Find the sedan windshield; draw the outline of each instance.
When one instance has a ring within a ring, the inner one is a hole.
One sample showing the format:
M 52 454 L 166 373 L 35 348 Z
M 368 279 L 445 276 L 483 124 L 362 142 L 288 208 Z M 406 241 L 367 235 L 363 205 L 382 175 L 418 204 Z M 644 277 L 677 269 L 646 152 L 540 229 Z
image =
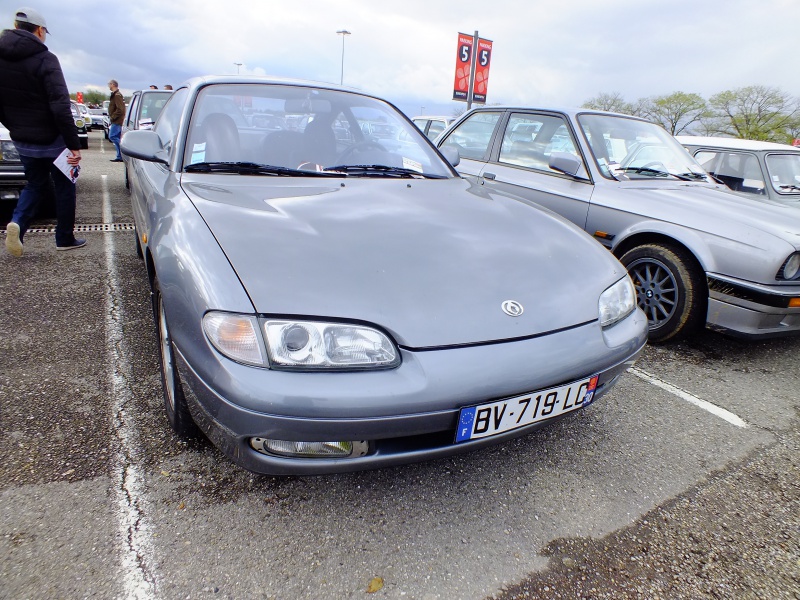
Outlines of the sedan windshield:
M 769 178 L 774 189 L 781 194 L 800 194 L 800 153 L 793 153 L 789 154 L 771 154 L 766 157 L 766 163 L 769 174 Z
M 393 107 L 383 101 L 353 93 L 298 86 L 265 84 L 218 84 L 205 87 L 199 93 L 193 110 L 184 159 L 185 171 L 227 173 L 240 175 L 267 174 L 286 176 L 318 176 L 322 174 L 345 177 L 376 178 L 399 177 L 450 178 L 454 173 L 439 156 L 422 132 Z
M 589 143 L 595 160 L 602 174 L 609 179 L 625 180 L 644 179 L 674 179 L 694 181 L 711 181 L 708 175 L 678 142 L 660 126 L 647 122 L 620 116 L 589 114 L 579 116 L 578 120 L 581 128 Z

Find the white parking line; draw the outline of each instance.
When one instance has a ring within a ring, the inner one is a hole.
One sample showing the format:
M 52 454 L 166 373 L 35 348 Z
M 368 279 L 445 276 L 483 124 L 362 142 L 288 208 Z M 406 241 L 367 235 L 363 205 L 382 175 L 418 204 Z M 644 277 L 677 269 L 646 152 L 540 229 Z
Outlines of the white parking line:
M 664 381 L 656 376 L 635 367 L 632 367 L 627 370 L 634 375 L 664 390 L 669 392 L 714 415 L 740 428 L 747 428 L 748 424 L 742 419 L 733 413 L 712 403 L 701 399 L 675 386 Z
M 152 557 L 151 536 L 142 517 L 143 496 L 140 486 L 141 478 L 133 456 L 137 443 L 138 433 L 131 419 L 133 412 L 125 409 L 133 399 L 128 382 L 132 379 L 129 362 L 126 358 L 125 345 L 122 328 L 123 316 L 119 302 L 121 287 L 115 259 L 115 236 L 107 232 L 103 235 L 107 271 L 110 277 L 106 294 L 106 323 L 107 359 L 112 368 L 112 427 L 116 435 L 114 442 L 117 451 L 113 457 L 112 471 L 115 476 L 114 484 L 116 497 L 118 526 L 120 537 L 124 545 L 121 549 L 123 597 L 127 599 L 148 600 L 155 598 L 154 577 L 148 570 L 147 557 Z M 106 174 L 102 176 L 103 210 L 103 223 L 111 223 L 113 218 Z

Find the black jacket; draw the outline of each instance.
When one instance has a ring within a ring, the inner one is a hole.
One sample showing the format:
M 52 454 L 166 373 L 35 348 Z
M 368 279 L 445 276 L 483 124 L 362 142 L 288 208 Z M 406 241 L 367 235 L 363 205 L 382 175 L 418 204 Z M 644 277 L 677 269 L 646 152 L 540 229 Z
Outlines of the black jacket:
M 69 92 L 58 60 L 37 37 L 26 31 L 13 29 L 0 32 L 0 120 L 9 130 L 12 140 L 33 144 L 50 145 L 60 134 L 69 150 L 80 150 L 80 143 L 71 110 Z

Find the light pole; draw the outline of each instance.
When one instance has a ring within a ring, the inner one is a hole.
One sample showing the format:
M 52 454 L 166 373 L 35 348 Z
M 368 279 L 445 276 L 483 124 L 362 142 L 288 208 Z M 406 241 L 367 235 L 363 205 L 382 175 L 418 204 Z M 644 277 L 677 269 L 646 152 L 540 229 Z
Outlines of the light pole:
M 243 63 L 234 62 L 233 64 L 236 65 L 237 69 L 237 75 L 239 75 L 239 71 L 240 65 L 241 67 Z
M 340 85 L 344 84 L 343 83 L 343 75 L 344 55 L 344 51 L 345 37 L 352 33 L 344 29 L 335 32 L 338 34 L 342 35 L 342 49 L 341 64 L 341 68 Z

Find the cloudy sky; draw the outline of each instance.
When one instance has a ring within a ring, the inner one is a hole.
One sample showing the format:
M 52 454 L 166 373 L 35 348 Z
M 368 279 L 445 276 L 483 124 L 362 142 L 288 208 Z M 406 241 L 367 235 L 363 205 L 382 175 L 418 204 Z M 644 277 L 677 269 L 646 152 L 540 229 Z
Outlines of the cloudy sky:
M 116 78 L 125 94 L 152 84 L 176 86 L 191 76 L 209 74 L 236 74 L 238 62 L 241 74 L 273 75 L 340 83 L 344 37 L 344 84 L 384 97 L 409 114 L 452 114 L 465 108 L 465 103 L 452 101 L 458 32 L 475 33 L 494 42 L 487 98 L 488 104 L 578 105 L 602 92 L 619 92 L 626 100 L 681 91 L 707 97 L 722 91 L 750 85 L 771 86 L 800 97 L 800 0 L 561 0 L 488 0 L 375 2 L 370 0 L 304 0 L 300 2 L 257 0 L 135 0 L 127 3 L 96 0 L 32 0 L 27 4 L 44 14 L 51 32 L 46 44 L 60 58 L 71 92 L 94 88 L 106 91 L 108 78 Z M 3 3 L 2 26 L 13 27 L 13 0 Z M 352 32 L 349 36 L 336 35 L 342 28 Z

